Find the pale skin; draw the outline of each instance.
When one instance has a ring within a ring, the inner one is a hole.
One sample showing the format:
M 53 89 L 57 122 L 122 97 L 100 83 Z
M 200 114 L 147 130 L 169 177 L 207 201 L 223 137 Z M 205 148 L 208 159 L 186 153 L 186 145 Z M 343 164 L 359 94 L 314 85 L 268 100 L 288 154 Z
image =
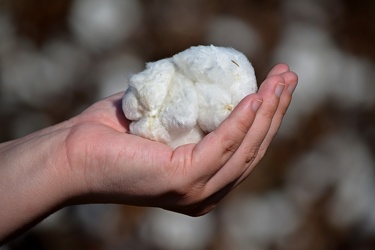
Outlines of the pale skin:
M 279 64 L 272 68 L 257 92 L 244 98 L 225 121 L 214 131 L 205 136 L 199 143 L 184 145 L 173 150 L 168 146 L 132 135 L 128 133 L 128 121 L 121 112 L 121 100 L 123 93 L 119 93 L 94 104 L 80 114 L 67 121 L 44 129 L 18 139 L 0 144 L 0 244 L 25 231 L 52 213 L 66 206 L 77 204 L 98 203 L 112 203 L 129 205 L 158 207 L 192 216 L 202 215 L 212 210 L 218 203 L 224 197 L 247 177 L 262 158 L 280 126 L 283 117 L 291 101 L 292 94 L 297 84 L 297 75 L 291 71 L 286 64 Z

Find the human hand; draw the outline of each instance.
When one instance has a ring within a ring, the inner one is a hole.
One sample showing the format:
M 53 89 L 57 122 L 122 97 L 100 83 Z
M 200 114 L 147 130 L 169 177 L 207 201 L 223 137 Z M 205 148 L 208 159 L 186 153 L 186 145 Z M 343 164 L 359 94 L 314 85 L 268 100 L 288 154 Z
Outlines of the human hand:
M 159 207 L 194 216 L 202 215 L 212 210 L 221 199 L 246 178 L 262 158 L 278 129 L 291 100 L 292 93 L 297 84 L 297 76 L 284 64 L 279 64 L 272 69 L 256 94 L 249 95 L 242 100 L 223 123 L 215 130 L 204 137 L 199 143 L 180 146 L 174 150 L 165 145 L 135 136 L 128 133 L 129 124 L 121 110 L 122 92 L 98 102 L 79 115 L 69 120 L 33 133 L 27 136 L 0 144 L 0 191 L 0 245 L 62 207 L 73 204 L 84 203 L 115 203 Z
M 121 109 L 121 100 L 123 92 L 98 102 L 70 121 L 71 127 L 65 143 L 67 164 L 70 174 L 77 180 L 75 202 L 82 203 L 119 203 L 132 205 L 151 206 L 159 207 L 194 216 L 202 215 L 212 210 L 223 197 L 245 179 L 262 158 L 281 124 L 282 119 L 290 103 L 292 93 L 297 84 L 297 76 L 284 64 L 279 64 L 272 69 L 256 94 L 250 95 L 244 98 L 225 121 L 214 131 L 205 136 L 199 143 L 180 146 L 174 150 L 163 144 L 129 134 L 129 122 L 124 116 Z

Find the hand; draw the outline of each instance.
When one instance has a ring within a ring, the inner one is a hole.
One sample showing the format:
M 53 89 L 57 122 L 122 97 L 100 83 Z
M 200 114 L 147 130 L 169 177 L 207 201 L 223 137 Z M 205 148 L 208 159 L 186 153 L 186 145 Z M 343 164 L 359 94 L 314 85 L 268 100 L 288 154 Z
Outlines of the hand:
M 278 129 L 291 100 L 291 95 L 297 84 L 297 76 L 284 64 L 279 64 L 272 69 L 256 94 L 249 95 L 242 100 L 227 119 L 214 131 L 205 136 L 199 143 L 181 146 L 173 150 L 168 146 L 129 134 L 129 121 L 125 119 L 121 109 L 122 92 L 94 104 L 79 115 L 69 120 L 36 132 L 22 138 L 0 144 L 0 245 L 18 233 L 30 227 L 58 209 L 68 205 L 82 203 L 115 203 L 159 207 L 194 216 L 202 215 L 212 210 L 221 199 L 244 180 L 262 158 Z
M 197 144 L 192 144 L 181 146 L 174 150 L 163 144 L 129 134 L 129 122 L 124 116 L 121 109 L 121 100 L 123 93 L 116 94 L 95 104 L 79 115 L 71 120 L 72 126 L 66 141 L 66 149 L 69 168 L 80 182 L 78 202 L 104 202 L 159 207 L 194 216 L 205 214 L 214 208 L 217 203 L 231 190 L 245 179 L 262 158 L 278 129 L 291 100 L 291 95 L 297 83 L 297 76 L 284 64 L 279 64 L 272 69 L 256 94 L 250 95 L 243 99 L 228 118 L 217 129 L 206 136 Z

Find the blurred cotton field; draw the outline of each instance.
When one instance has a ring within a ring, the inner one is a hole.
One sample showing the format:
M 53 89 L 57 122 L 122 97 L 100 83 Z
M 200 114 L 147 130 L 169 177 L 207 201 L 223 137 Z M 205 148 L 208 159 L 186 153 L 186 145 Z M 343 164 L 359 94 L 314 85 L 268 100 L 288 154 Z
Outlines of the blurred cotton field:
M 203 217 L 193 218 L 158 209 L 111 205 L 89 205 L 68 207 L 52 215 L 36 227 L 1 249 L 106 249 L 215 250 L 234 249 L 238 250 L 333 249 L 375 249 L 375 2 L 370 0 L 357 1 L 343 0 L 264 0 L 207 1 L 201 0 L 58 0 L 52 1 L 0 0 L 0 141 L 7 141 L 70 118 L 97 100 L 126 89 L 129 76 L 142 70 L 146 62 L 168 57 L 193 45 L 208 45 L 229 46 L 243 52 L 253 64 L 260 84 L 273 64 L 286 61 L 299 76 L 299 87 L 295 90 L 294 100 L 279 132 L 265 158 L 248 179 L 211 213 Z

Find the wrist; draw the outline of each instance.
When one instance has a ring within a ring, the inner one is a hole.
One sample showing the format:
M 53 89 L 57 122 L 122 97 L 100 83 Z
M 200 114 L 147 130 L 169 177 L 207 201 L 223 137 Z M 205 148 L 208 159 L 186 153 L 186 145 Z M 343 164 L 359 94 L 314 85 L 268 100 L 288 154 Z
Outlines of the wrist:
M 22 138 L 1 144 L 0 145 L 0 177 L 1 175 L 0 188 L 1 192 L 0 199 L 0 221 L 2 221 L 0 228 L 0 240 L 27 228 L 67 204 L 77 190 L 77 186 L 66 161 L 66 155 L 64 147 L 65 139 L 69 132 L 69 121 L 34 133 Z

